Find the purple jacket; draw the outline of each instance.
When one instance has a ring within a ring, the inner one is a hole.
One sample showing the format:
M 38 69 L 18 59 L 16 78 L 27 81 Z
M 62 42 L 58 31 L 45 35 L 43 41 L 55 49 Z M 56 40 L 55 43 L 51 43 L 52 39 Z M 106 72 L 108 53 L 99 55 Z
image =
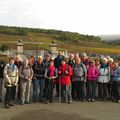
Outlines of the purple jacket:
M 93 80 L 97 80 L 99 73 L 99 71 L 97 67 L 95 66 L 90 66 L 90 64 L 87 68 L 87 80 L 89 81 Z

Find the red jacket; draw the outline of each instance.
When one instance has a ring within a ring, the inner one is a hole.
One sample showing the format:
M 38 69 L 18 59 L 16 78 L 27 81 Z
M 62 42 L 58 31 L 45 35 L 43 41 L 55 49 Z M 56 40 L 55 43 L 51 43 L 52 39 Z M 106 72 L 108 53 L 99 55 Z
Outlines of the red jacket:
M 70 85 L 71 83 L 70 76 L 72 76 L 72 68 L 67 64 L 63 65 L 61 65 L 58 69 L 59 83 L 59 84 L 64 85 Z M 68 71 L 68 74 L 65 73 L 65 71 Z M 60 74 L 60 72 L 61 72 L 61 73 Z

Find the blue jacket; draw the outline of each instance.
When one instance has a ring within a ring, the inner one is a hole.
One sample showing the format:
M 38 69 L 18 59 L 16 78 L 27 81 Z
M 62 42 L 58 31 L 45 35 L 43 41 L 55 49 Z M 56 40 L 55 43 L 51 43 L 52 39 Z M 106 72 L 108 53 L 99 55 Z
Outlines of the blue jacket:
M 114 70 L 113 75 L 113 76 L 112 80 L 115 81 L 120 81 L 120 66 Z

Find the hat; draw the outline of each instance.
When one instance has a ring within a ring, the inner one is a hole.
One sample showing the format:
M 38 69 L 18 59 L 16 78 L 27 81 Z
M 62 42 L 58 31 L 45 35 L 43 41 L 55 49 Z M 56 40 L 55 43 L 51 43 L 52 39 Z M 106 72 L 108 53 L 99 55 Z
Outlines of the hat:
M 50 57 L 52 55 L 49 54 L 47 54 L 45 55 Z

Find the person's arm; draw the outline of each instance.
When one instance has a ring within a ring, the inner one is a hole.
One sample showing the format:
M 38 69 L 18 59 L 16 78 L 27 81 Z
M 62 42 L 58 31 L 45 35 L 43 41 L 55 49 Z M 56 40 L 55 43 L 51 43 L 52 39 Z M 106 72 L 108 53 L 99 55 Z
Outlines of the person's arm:
M 27 79 L 32 80 L 34 73 L 32 67 L 29 69 L 31 70 L 31 74 L 29 78 Z
M 17 65 L 16 68 L 16 77 L 14 85 L 15 84 L 16 87 L 18 85 L 19 73 Z
M 47 72 L 48 72 L 47 68 L 46 68 L 44 77 L 48 79 L 50 78 L 47 76 Z
M 22 65 L 19 70 L 19 74 L 20 78 L 24 78 L 23 79 L 26 77 L 22 74 L 23 68 L 22 70 Z
M 7 69 L 8 65 L 6 65 L 3 72 L 4 73 L 4 77 L 5 83 L 7 83 L 11 85 L 11 81 L 8 76 L 7 71 Z
M 84 76 L 86 81 L 87 75 L 87 67 L 83 64 L 84 72 Z

